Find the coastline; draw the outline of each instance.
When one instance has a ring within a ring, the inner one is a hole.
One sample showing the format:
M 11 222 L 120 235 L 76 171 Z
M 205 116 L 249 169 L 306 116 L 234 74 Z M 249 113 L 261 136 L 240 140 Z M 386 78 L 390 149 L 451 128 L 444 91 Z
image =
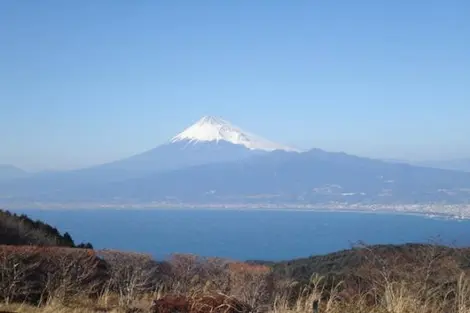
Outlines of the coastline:
M 407 204 L 394 205 L 376 204 L 363 205 L 357 204 L 311 204 L 307 205 L 303 204 L 284 204 L 280 205 L 266 204 L 197 204 L 180 203 L 178 204 L 172 203 L 141 203 L 115 204 L 85 203 L 81 204 L 39 203 L 30 204 L 3 206 L 4 209 L 15 211 L 24 210 L 68 210 L 72 211 L 81 210 L 188 210 L 233 211 L 260 211 L 307 212 L 353 213 L 404 215 L 418 216 L 426 218 L 452 220 L 466 220 L 470 219 L 470 205 Z

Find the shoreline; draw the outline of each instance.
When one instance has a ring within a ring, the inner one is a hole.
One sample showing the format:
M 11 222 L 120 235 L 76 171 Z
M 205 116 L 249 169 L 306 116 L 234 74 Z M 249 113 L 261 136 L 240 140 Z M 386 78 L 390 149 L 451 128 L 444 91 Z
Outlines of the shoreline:
M 298 206 L 292 205 L 281 207 L 264 207 L 261 205 L 252 206 L 246 205 L 187 205 L 160 205 L 156 206 L 129 204 L 130 205 L 88 205 L 60 205 L 56 204 L 44 205 L 39 206 L 21 206 L 3 207 L 3 209 L 12 211 L 31 210 L 64 211 L 103 211 L 107 210 L 112 211 L 152 211 L 156 210 L 171 211 L 241 211 L 245 212 L 254 211 L 258 212 L 262 211 L 271 212 L 299 212 L 340 213 L 367 214 L 409 215 L 431 219 L 462 221 L 470 220 L 470 214 L 462 215 L 452 214 L 455 212 L 444 212 L 412 210 L 399 210 L 385 206 L 381 208 L 375 208 L 373 209 L 354 205 L 354 208 L 348 208 L 342 207 L 334 208 L 318 205 L 303 208 Z M 400 207 L 406 207 L 409 205 L 400 205 Z M 421 205 L 424 207 L 430 207 L 427 205 Z M 416 207 L 416 205 L 411 206 Z

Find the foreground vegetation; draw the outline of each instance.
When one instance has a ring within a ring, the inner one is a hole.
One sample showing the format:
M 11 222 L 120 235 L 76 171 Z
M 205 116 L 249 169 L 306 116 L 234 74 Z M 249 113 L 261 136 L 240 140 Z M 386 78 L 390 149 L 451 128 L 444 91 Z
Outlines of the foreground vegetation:
M 83 249 L 75 246 L 27 245 L 17 238 L 24 245 L 0 245 L 0 310 L 31 313 L 36 312 L 148 312 L 153 299 L 170 299 L 167 295 L 181 295 L 193 303 L 203 296 L 226 295 L 241 302 L 248 311 L 279 313 L 297 313 L 312 312 L 314 301 L 319 301 L 320 312 L 345 313 L 349 312 L 434 313 L 470 313 L 470 249 L 461 249 L 432 245 L 366 246 L 362 245 L 352 249 L 327 255 L 276 263 L 256 261 L 243 263 L 217 258 L 203 258 L 192 255 L 174 255 L 165 261 L 156 261 L 149 255 L 106 250 Z M 196 311 L 192 305 L 191 313 L 206 312 L 202 309 Z

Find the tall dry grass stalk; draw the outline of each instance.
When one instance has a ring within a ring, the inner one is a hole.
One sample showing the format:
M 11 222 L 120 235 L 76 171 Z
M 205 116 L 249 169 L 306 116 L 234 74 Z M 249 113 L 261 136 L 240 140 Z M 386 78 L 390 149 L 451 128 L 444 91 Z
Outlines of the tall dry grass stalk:
M 335 302 L 338 298 L 339 289 L 341 285 L 341 282 L 331 288 L 328 292 L 329 297 L 322 304 L 322 299 L 324 299 L 326 291 L 323 283 L 326 278 L 317 274 L 313 274 L 310 279 L 309 284 L 301 288 L 296 298 L 292 299 L 292 293 L 283 291 L 275 295 L 272 310 L 273 313 L 303 313 L 312 312 L 313 308 L 313 303 L 317 300 L 322 308 L 322 312 L 333 312 L 335 309 Z M 287 288 L 292 287 L 296 287 L 298 283 L 291 282 L 290 286 L 286 286 Z
M 158 299 L 168 294 L 179 294 L 194 298 L 206 294 L 220 293 L 236 298 L 250 305 L 259 312 L 282 313 L 312 313 L 313 301 L 319 301 L 319 313 L 470 313 L 470 281 L 467 273 L 446 255 L 442 255 L 432 250 L 429 255 L 419 259 L 419 263 L 409 266 L 399 258 L 381 259 L 373 254 L 352 276 L 324 276 L 314 273 L 305 285 L 288 278 L 274 276 L 271 269 L 265 266 L 180 255 L 175 256 L 165 264 L 158 263 L 146 255 L 106 251 L 99 254 L 107 263 L 104 275 L 101 265 L 91 253 L 56 254 L 52 260 L 50 253 L 45 254 L 40 250 L 36 251 L 22 250 L 13 255 L 9 249 L 0 255 L 0 290 L 1 300 L 0 309 L 28 313 L 46 313 L 50 312 L 69 313 L 99 312 L 100 308 L 111 312 L 120 312 L 130 307 L 147 309 L 153 299 Z M 29 300 L 28 291 L 36 296 L 40 294 L 43 299 L 38 306 L 28 306 L 15 299 Z M 24 283 L 27 279 L 35 277 L 38 268 L 41 285 Z M 342 281 L 332 277 L 346 277 Z
M 456 294 L 455 307 L 456 313 L 470 313 L 470 283 L 468 279 L 466 277 L 464 273 L 462 273 L 459 278 L 456 290 Z
M 394 313 L 409 313 L 416 312 L 414 313 L 428 312 L 427 308 L 417 299 L 413 295 L 407 287 L 407 284 L 403 282 L 388 282 L 385 287 L 385 291 L 383 297 L 383 304 L 387 312 Z
M 336 284 L 334 288 L 327 290 L 323 286 L 324 278 L 318 275 L 313 276 L 308 286 L 303 287 L 295 298 L 284 290 L 280 290 L 274 297 L 267 310 L 271 313 L 312 313 L 312 305 L 316 299 L 320 301 L 320 313 L 453 313 L 470 313 L 470 283 L 465 274 L 462 273 L 456 286 L 451 292 L 455 296 L 432 293 L 434 299 L 420 299 L 418 294 L 414 292 L 416 286 L 411 286 L 406 282 L 390 282 L 386 287 L 380 302 L 373 306 L 369 305 L 359 297 L 355 301 L 345 302 L 338 297 L 341 283 Z M 66 313 L 72 313 L 99 312 L 99 308 L 107 308 L 108 312 L 113 312 L 117 313 L 124 312 L 126 307 L 122 305 L 123 301 L 120 294 L 109 293 L 102 295 L 99 299 L 92 301 L 81 298 L 75 299 L 66 305 L 53 299 L 43 306 L 30 306 L 23 304 L 0 305 L 0 310 L 9 310 L 14 312 L 33 313 L 47 313 L 51 312 Z M 167 293 L 174 293 L 173 290 L 160 287 L 150 294 L 140 295 L 139 300 L 133 300 L 133 307 L 148 308 L 152 299 L 160 298 Z M 290 286 L 299 286 L 292 282 Z M 196 296 L 194 293 L 188 296 Z

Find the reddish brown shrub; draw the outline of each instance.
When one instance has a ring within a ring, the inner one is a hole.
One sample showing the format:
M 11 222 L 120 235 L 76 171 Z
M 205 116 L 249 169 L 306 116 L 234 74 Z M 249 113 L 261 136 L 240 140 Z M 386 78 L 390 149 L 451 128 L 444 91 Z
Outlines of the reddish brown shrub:
M 158 300 L 154 300 L 150 311 L 153 313 L 174 313 L 172 312 L 188 313 L 190 305 L 189 304 L 189 299 L 185 296 L 180 296 L 168 295 Z
M 184 296 L 179 296 L 169 295 L 153 302 L 151 309 L 151 313 L 171 313 L 175 312 L 184 313 L 247 313 L 253 311 L 251 307 L 247 304 L 237 300 L 234 298 L 219 294 L 214 295 L 208 295 L 192 298 Z
M 267 274 L 271 272 L 271 268 L 267 266 L 263 265 L 250 264 L 242 262 L 233 262 L 229 264 L 229 268 L 230 272 L 235 273 L 243 273 L 262 274 Z

